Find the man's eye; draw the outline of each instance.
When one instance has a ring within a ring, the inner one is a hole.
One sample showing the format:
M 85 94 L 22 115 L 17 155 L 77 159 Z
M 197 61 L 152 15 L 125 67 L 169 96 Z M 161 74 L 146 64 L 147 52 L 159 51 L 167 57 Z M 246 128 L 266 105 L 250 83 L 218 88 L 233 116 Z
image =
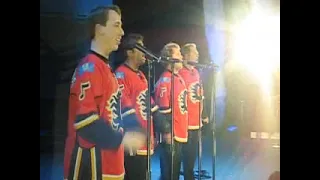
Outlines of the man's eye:
M 121 27 L 121 24 L 117 23 L 113 25 L 116 27 Z

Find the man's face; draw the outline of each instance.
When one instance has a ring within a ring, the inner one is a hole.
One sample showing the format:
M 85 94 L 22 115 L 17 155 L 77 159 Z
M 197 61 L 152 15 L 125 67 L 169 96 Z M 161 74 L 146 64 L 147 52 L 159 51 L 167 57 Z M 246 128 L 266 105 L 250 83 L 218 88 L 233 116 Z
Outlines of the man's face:
M 107 26 L 102 26 L 102 30 L 101 28 L 102 33 L 102 37 L 106 43 L 106 44 L 112 51 L 116 51 L 121 41 L 122 36 L 124 35 L 124 30 L 123 32 L 122 25 L 121 16 L 116 12 L 112 10 L 109 10 L 108 19 L 106 25 Z
M 129 60 L 133 61 L 139 66 L 143 65 L 146 61 L 146 59 L 145 54 L 140 51 L 139 50 L 135 48 L 136 49 L 134 49 L 128 53 Z M 140 40 L 138 40 L 137 43 L 138 44 L 142 46 L 144 46 L 143 42 Z
M 196 47 L 192 46 L 191 46 L 189 50 L 190 50 L 189 55 L 188 53 L 188 58 L 185 60 L 193 62 L 198 62 L 199 54 L 199 53 Z
M 172 50 L 173 54 L 172 52 L 172 58 L 175 59 L 183 61 L 182 60 L 183 58 L 180 51 L 180 48 L 173 48 Z M 175 63 L 175 68 L 178 70 L 182 68 L 183 67 L 182 63 Z

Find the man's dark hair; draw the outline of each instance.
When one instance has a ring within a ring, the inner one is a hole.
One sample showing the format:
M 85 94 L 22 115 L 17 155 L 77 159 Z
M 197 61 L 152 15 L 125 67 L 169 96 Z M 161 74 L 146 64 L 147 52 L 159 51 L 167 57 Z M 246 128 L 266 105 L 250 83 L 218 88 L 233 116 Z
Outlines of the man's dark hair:
M 144 38 L 141 34 L 135 33 L 131 33 L 127 35 L 123 38 L 121 43 L 119 49 L 123 54 L 124 55 L 124 59 L 127 59 L 127 51 L 130 50 L 134 49 L 134 46 L 133 45 L 139 41 L 143 41 L 144 39 Z
M 274 172 L 269 176 L 268 180 L 280 180 L 280 171 L 276 171 Z
M 116 12 L 117 14 L 121 15 L 121 11 L 119 7 L 116 5 L 111 5 L 109 6 L 99 6 L 91 11 L 90 13 L 89 20 L 89 25 L 90 37 L 92 40 L 95 36 L 95 26 L 98 24 L 104 26 L 105 26 L 108 19 L 110 9 Z
M 117 51 L 115 51 L 115 58 L 112 64 L 114 69 L 115 69 L 120 66 L 120 65 L 126 61 L 127 57 L 127 51 L 130 50 L 134 49 L 134 43 L 136 43 L 138 41 L 143 41 L 144 39 L 144 38 L 141 34 L 135 33 L 130 33 L 126 35 L 122 38 L 122 39 L 121 43 Z

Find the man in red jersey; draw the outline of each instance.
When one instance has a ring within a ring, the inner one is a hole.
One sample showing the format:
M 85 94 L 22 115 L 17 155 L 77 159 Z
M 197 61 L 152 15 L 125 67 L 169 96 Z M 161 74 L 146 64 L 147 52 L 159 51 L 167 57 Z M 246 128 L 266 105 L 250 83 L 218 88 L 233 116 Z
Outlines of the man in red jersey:
M 187 100 L 188 106 L 188 142 L 182 146 L 183 158 L 184 180 L 194 180 L 194 170 L 193 172 L 198 147 L 199 135 L 199 131 L 203 124 L 199 121 L 200 119 L 200 112 L 201 114 L 202 122 L 208 123 L 208 117 L 206 113 L 205 108 L 203 108 L 203 93 L 202 84 L 200 84 L 200 76 L 198 71 L 192 64 L 198 63 L 199 54 L 195 43 L 188 43 L 183 46 L 181 50 L 182 55 L 184 60 L 183 63 L 183 68 L 178 72 L 184 80 L 188 91 L 188 96 Z
M 166 118 L 162 120 L 169 124 L 174 123 L 174 130 L 175 131 L 171 132 L 171 128 L 163 133 L 163 138 L 164 142 L 161 143 L 160 167 L 161 169 L 161 180 L 179 180 L 181 161 L 181 148 L 182 144 L 187 142 L 188 136 L 188 117 L 186 95 L 187 97 L 187 90 L 184 81 L 178 72 L 182 67 L 182 63 L 175 63 L 172 71 L 171 64 L 165 64 L 166 70 L 162 74 L 156 84 L 155 91 L 155 100 L 158 105 L 160 109 L 160 112 L 164 114 Z M 183 61 L 182 60 L 182 56 L 180 50 L 180 46 L 175 43 L 169 43 L 165 45 L 161 52 L 161 57 L 167 57 Z M 175 154 L 174 155 L 173 164 L 173 179 L 171 179 L 171 153 Z M 172 73 L 174 76 L 174 89 L 171 88 L 171 79 Z M 175 142 L 171 142 L 171 133 L 173 133 L 174 141 Z M 173 153 L 171 150 L 170 143 L 173 143 Z M 171 105 L 171 96 L 173 95 L 174 101 Z M 172 114 L 173 112 L 174 119 L 172 119 Z
M 120 9 L 117 6 L 99 7 L 92 12 L 90 19 L 91 41 L 91 48 L 89 53 L 81 61 L 77 67 L 72 78 L 69 100 L 68 135 L 66 142 L 64 165 L 64 178 L 71 180 L 87 180 L 91 179 L 100 180 L 124 179 L 124 146 L 128 146 L 131 148 L 138 148 L 142 146 L 145 140 L 144 135 L 137 132 L 130 132 L 126 129 L 132 129 L 132 126 L 138 127 L 138 123 L 134 124 L 131 120 L 122 118 L 120 107 L 120 99 L 123 86 L 119 86 L 116 78 L 109 65 L 109 54 L 113 51 L 117 50 L 124 33 L 122 27 L 121 14 Z
M 150 155 L 154 154 L 154 137 L 153 122 L 147 119 L 147 111 L 150 111 L 147 108 L 148 81 L 142 71 L 139 70 L 139 67 L 143 65 L 146 61 L 145 55 L 131 45 L 137 43 L 144 47 L 143 40 L 143 36 L 139 34 L 132 34 L 127 35 L 123 40 L 120 46 L 119 57 L 125 60 L 116 70 L 116 76 L 118 80 L 119 84 L 124 86 L 122 97 L 123 96 L 122 100 L 130 99 L 130 101 L 125 101 L 122 105 L 123 110 L 127 116 L 136 116 L 141 125 L 146 133 L 147 129 L 147 125 L 148 121 L 151 122 L 151 150 Z M 141 148 L 136 150 L 130 149 L 125 153 L 125 180 L 136 180 L 134 179 L 144 180 L 146 179 L 147 161 L 147 144 Z M 162 119 L 159 116 L 158 107 L 153 100 L 151 96 L 151 115 L 155 115 L 155 119 Z

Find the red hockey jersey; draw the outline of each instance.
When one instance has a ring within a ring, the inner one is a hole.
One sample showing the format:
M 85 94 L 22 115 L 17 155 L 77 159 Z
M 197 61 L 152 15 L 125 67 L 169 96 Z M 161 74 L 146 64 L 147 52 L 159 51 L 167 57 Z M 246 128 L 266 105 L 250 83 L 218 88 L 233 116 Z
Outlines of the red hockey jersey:
M 156 103 L 159 107 L 161 113 L 173 113 L 174 118 L 173 123 L 174 121 L 174 139 L 179 142 L 187 142 L 188 136 L 188 119 L 187 102 L 186 98 L 187 94 L 187 90 L 184 81 L 180 75 L 176 74 L 174 76 L 174 101 L 173 105 L 174 109 L 174 112 L 172 112 L 171 105 L 171 77 L 172 73 L 169 71 L 165 71 L 160 77 L 156 84 L 155 91 L 155 99 Z
M 123 85 L 124 88 L 122 92 L 122 99 L 121 97 L 122 104 L 123 116 L 125 116 L 132 113 L 136 113 L 137 116 L 142 128 L 147 130 L 147 103 L 146 98 L 148 91 L 148 83 L 146 78 L 143 72 L 134 70 L 127 65 L 123 64 L 117 68 L 116 72 L 116 76 L 118 80 L 119 84 Z M 155 153 L 154 152 L 154 140 L 153 133 L 154 135 L 153 124 L 151 120 L 151 154 Z M 136 151 L 136 155 L 147 155 L 147 145 Z M 158 108 L 151 97 L 151 112 L 155 112 Z
M 199 129 L 202 125 L 202 122 L 199 126 L 200 112 L 202 112 L 203 106 L 202 108 L 203 93 L 200 82 L 200 76 L 198 70 L 194 68 L 190 69 L 184 66 L 179 72 L 180 76 L 184 79 L 186 86 L 188 90 L 188 96 L 187 100 L 188 106 L 188 118 L 189 122 L 188 129 L 193 130 Z
M 124 148 L 121 143 L 123 134 L 123 129 L 121 120 L 120 101 L 122 87 L 118 85 L 117 80 L 109 65 L 105 63 L 106 59 L 102 56 L 92 51 L 81 61 L 73 76 L 70 90 L 69 105 L 68 134 L 65 150 L 64 172 L 65 178 L 72 179 L 103 179 L 101 180 L 121 179 L 124 175 Z

